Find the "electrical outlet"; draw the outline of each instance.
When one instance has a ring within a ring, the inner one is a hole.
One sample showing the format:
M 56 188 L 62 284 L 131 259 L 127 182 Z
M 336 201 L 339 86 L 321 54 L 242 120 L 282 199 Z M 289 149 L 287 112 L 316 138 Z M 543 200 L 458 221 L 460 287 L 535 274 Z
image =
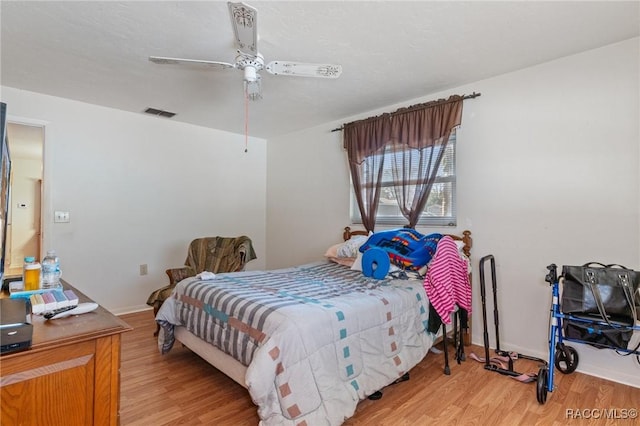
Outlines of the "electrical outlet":
M 141 264 L 139 268 L 140 271 L 140 275 L 143 276 L 148 274 L 148 268 L 147 264 Z
M 54 214 L 54 222 L 57 223 L 66 223 L 70 222 L 69 213 L 70 212 L 60 211 L 55 211 Z

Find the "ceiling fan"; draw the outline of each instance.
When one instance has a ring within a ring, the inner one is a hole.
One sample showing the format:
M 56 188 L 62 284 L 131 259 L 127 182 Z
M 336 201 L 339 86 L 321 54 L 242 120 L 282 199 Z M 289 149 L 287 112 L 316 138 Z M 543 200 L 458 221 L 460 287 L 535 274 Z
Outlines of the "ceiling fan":
M 262 98 L 261 79 L 259 72 L 264 70 L 273 75 L 282 75 L 302 77 L 338 78 L 342 71 L 341 66 L 332 64 L 316 64 L 285 61 L 272 61 L 265 65 L 263 56 L 259 53 L 257 43 L 258 39 L 257 24 L 257 9 L 241 2 L 228 2 L 228 7 L 234 32 L 237 49 L 237 55 L 234 63 L 204 60 L 150 56 L 149 60 L 157 64 L 200 65 L 218 69 L 227 69 L 232 68 L 244 71 L 244 78 L 245 94 L 249 100 L 258 100 Z

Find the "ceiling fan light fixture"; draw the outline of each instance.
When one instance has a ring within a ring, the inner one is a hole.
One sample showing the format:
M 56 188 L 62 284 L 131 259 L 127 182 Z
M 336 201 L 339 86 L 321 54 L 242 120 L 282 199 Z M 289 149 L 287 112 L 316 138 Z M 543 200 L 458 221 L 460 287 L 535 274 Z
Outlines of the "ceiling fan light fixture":
M 244 84 L 245 86 L 245 92 L 248 99 L 252 101 L 256 101 L 262 99 L 261 82 L 260 76 L 258 74 L 257 77 L 254 81 L 245 80 Z
M 248 65 L 249 66 L 245 66 L 244 71 L 244 80 L 251 83 L 256 81 L 258 80 L 258 76 L 256 68 Z

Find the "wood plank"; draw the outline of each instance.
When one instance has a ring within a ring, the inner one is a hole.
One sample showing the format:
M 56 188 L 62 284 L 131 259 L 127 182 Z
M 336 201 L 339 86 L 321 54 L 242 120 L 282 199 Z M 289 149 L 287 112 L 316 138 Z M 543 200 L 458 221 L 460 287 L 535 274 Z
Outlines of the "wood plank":
M 450 377 L 443 374 L 443 356 L 430 353 L 411 372 L 411 380 L 383 389 L 383 398 L 377 401 L 364 400 L 358 405 L 355 415 L 343 423 L 348 426 L 373 425 L 389 426 L 430 424 L 449 425 L 482 425 L 510 426 L 520 424 L 564 425 L 568 423 L 567 409 L 636 409 L 640 409 L 640 389 L 578 373 L 567 375 L 558 373 L 555 380 L 556 390 L 549 394 L 545 405 L 537 404 L 535 384 L 523 384 L 508 377 L 484 370 L 483 364 L 468 359 L 459 365 L 452 361 Z M 185 347 L 177 345 L 166 355 L 160 355 L 154 335 L 155 325 L 151 311 L 122 315 L 123 320 L 133 327 L 133 331 L 122 335 L 121 398 L 120 417 L 122 426 L 171 425 L 257 425 L 259 421 L 256 407 L 245 389 L 215 369 Z M 516 370 L 521 372 L 538 371 L 536 363 L 519 359 L 515 364 Z M 467 354 L 474 352 L 483 357 L 483 348 L 473 345 L 465 348 Z M 615 421 L 601 419 L 597 425 L 615 424 Z

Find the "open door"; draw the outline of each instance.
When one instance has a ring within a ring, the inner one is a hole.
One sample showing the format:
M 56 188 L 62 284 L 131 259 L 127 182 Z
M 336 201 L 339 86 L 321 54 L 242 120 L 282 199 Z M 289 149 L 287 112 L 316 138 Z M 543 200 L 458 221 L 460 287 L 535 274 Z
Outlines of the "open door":
M 11 171 L 7 243 L 5 260 L 7 264 L 5 270 L 7 277 L 22 275 L 23 260 L 25 256 L 32 256 L 41 261 L 43 164 L 44 128 L 39 126 L 9 123 L 7 127 L 9 146 L 12 159 L 12 167 Z

